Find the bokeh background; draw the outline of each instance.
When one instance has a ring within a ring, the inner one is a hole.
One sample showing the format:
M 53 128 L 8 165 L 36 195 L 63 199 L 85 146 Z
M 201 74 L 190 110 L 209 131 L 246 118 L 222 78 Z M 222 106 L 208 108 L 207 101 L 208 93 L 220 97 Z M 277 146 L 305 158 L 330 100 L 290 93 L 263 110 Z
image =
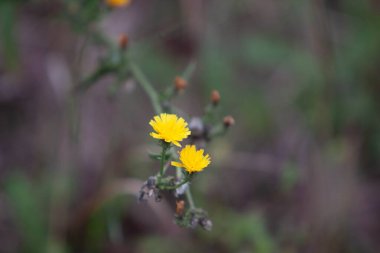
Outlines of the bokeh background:
M 109 9 L 101 0 L 31 0 L 27 1 L 0 0 L 0 252 L 126 252 L 170 253 L 175 252 L 240 252 L 271 253 L 315 252 L 380 253 L 380 6 L 376 0 L 264 0 L 135 0 L 123 8 Z M 122 32 L 129 36 L 128 53 L 158 90 L 165 90 L 192 62 L 196 67 L 186 91 L 174 100 L 175 104 L 190 116 L 202 115 L 212 89 L 218 89 L 222 97 L 218 117 L 232 114 L 237 122 L 227 135 L 212 141 L 206 149 L 212 156 L 212 165 L 195 180 L 192 186 L 196 204 L 207 210 L 214 224 L 212 232 L 179 228 L 173 222 L 174 204 L 168 196 L 162 203 L 137 203 L 136 196 L 143 181 L 157 171 L 157 163 L 149 159 L 147 152 L 157 148 L 148 134 L 150 130 L 148 123 L 154 112 L 147 96 L 132 76 L 119 84 L 115 75 L 107 75 L 78 97 L 71 91 L 81 80 L 93 72 L 106 50 L 92 42 L 82 28 L 97 29 L 115 44 Z

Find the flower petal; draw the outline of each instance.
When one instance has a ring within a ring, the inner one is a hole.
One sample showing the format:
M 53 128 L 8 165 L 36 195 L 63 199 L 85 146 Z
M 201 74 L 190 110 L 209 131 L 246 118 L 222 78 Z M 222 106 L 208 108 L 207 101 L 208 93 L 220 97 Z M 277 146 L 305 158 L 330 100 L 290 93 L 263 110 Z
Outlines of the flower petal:
M 179 147 L 181 147 L 180 143 L 177 141 L 172 141 L 173 144 Z
M 158 133 L 151 132 L 150 135 L 151 136 L 156 139 L 163 139 L 161 135 L 157 134 Z
M 173 161 L 172 160 L 171 165 L 177 167 L 181 167 L 181 168 L 185 166 L 183 164 L 178 162 Z

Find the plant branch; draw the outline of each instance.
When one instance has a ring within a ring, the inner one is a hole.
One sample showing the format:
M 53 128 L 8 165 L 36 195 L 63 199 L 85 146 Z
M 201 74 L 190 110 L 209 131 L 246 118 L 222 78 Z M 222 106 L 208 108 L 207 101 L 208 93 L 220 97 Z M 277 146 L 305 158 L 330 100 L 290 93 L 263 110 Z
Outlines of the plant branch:
M 194 209 L 195 207 L 194 201 L 192 195 L 190 188 L 188 187 L 186 190 L 186 195 L 190 208 L 190 209 Z
M 153 87 L 141 70 L 137 65 L 131 62 L 130 64 L 130 68 L 133 74 L 136 79 L 140 84 L 149 97 L 153 107 L 156 113 L 160 113 L 163 111 L 160 102 L 159 97 L 157 92 Z
M 183 78 L 188 81 L 194 72 L 196 67 L 196 63 L 195 61 L 191 61 L 188 65 L 184 71 L 182 75 Z
M 166 152 L 168 148 L 169 147 L 165 144 L 164 143 L 162 147 L 161 158 L 160 174 L 160 177 L 163 177 L 165 172 L 164 169 Z

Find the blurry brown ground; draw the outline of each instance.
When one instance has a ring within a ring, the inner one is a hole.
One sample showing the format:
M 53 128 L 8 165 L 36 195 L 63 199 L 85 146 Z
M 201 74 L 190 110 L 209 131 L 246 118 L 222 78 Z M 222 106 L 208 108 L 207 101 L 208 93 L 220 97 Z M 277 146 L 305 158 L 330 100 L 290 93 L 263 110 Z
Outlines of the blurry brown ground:
M 207 210 L 214 223 L 213 232 L 181 229 L 174 225 L 172 219 L 174 204 L 170 202 L 138 204 L 135 198 L 142 181 L 155 172 L 157 164 L 149 160 L 146 152 L 155 148 L 150 138 L 148 121 L 154 114 L 148 98 L 132 78 L 113 94 L 108 90 L 115 80 L 111 77 L 104 78 L 79 98 L 72 98 L 71 88 L 95 68 L 98 59 L 104 52 L 92 45 L 83 46 L 86 39 L 78 33 L 61 16 L 61 5 L 55 1 L 21 1 L 15 8 L 12 30 L 14 41 L 8 37 L 6 18 L 1 19 L 0 96 L 0 252 L 209 252 L 380 252 L 380 96 L 380 28 L 379 8 L 376 2 L 340 0 L 328 1 L 183 0 L 179 1 L 135 0 L 129 7 L 110 11 L 99 24 L 110 39 L 116 41 L 120 33 L 127 33 L 131 41 L 128 49 L 157 89 L 164 90 L 191 60 L 198 64 L 187 91 L 174 102 L 191 116 L 200 115 L 209 98 L 211 89 L 218 89 L 222 97 L 221 115 L 233 114 L 238 124 L 224 137 L 216 140 L 206 149 L 213 157 L 212 166 L 193 182 L 196 203 Z M 103 203 L 99 193 L 111 186 L 125 194 Z M 71 136 L 73 117 L 78 124 L 77 136 Z M 7 2 L 1 2 L 0 8 L 5 8 Z

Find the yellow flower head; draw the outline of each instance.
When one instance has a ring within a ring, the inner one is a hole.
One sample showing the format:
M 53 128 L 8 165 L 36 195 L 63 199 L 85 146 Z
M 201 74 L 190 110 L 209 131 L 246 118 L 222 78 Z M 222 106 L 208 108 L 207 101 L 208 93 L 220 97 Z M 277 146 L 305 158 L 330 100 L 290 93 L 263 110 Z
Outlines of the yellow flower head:
M 131 3 L 131 0 L 105 0 L 107 5 L 113 7 L 120 7 L 128 5 Z
M 173 161 L 171 163 L 172 166 L 181 167 L 185 169 L 188 173 L 198 172 L 202 171 L 205 168 L 211 163 L 209 154 L 203 155 L 204 151 L 205 150 L 201 149 L 197 151 L 195 146 L 193 145 L 187 145 L 179 152 L 180 156 L 179 158 L 181 162 L 181 163 Z
M 179 141 L 181 141 L 189 136 L 191 132 L 187 126 L 187 122 L 182 118 L 178 117 L 174 114 L 169 114 L 163 113 L 158 116 L 155 116 L 149 123 L 153 128 L 155 132 L 151 132 L 150 134 L 153 138 L 160 139 L 164 140 L 165 142 L 172 143 L 177 146 L 180 147 Z

